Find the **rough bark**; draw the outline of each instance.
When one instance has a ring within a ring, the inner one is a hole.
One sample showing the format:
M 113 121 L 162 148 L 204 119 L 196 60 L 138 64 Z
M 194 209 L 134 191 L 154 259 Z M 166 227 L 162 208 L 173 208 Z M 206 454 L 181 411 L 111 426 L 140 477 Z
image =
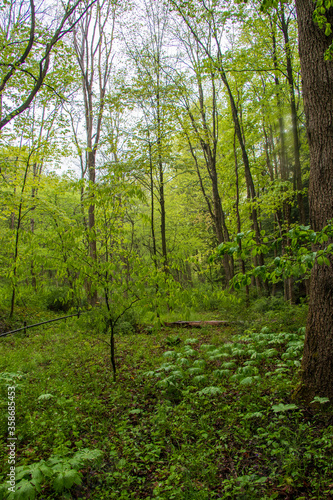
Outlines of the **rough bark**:
M 309 190 L 310 222 L 315 231 L 320 230 L 333 215 L 333 62 L 324 60 L 324 53 L 332 41 L 332 35 L 328 37 L 312 22 L 315 5 L 312 0 L 296 0 L 299 35 L 299 47 L 303 85 L 304 104 L 306 117 L 310 156 L 310 181 Z M 310 287 L 310 299 L 304 353 L 302 363 L 302 384 L 297 394 L 300 398 L 310 402 L 314 396 L 328 397 L 333 401 L 333 263 L 333 257 L 330 257 L 331 266 L 323 266 L 315 265 L 312 272 Z M 333 13 L 331 8 L 329 14 L 329 22 L 333 22 Z

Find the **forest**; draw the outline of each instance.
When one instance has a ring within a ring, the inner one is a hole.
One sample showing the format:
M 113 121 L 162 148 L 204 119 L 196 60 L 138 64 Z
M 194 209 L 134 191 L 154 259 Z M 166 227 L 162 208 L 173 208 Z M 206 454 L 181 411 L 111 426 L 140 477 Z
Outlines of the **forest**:
M 64 0 L 3 0 L 0 5 L 0 422 L 0 500 L 60 499 L 233 500 L 303 499 L 333 499 L 333 39 L 333 0 Z

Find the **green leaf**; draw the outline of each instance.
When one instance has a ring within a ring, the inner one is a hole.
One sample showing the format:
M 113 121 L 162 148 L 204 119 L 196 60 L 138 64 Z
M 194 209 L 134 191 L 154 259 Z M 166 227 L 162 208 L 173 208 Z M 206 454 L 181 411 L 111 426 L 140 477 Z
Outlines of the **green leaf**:
M 247 413 L 244 418 L 247 419 L 257 418 L 261 418 L 263 417 L 263 413 L 261 412 L 254 412 L 252 413 Z
M 15 496 L 11 497 L 20 500 L 34 500 L 36 496 L 36 491 L 34 486 L 31 482 L 26 480 L 27 479 L 23 479 L 17 483 L 16 487 Z
M 198 375 L 193 378 L 193 382 L 197 384 L 201 383 L 206 382 L 207 378 L 207 376 L 205 375 Z
M 192 367 L 188 369 L 187 372 L 192 375 L 199 374 L 201 374 L 203 370 L 202 369 L 201 367 Z
M 245 378 L 240 381 L 240 385 L 242 385 L 249 386 L 253 384 L 254 380 L 254 378 L 252 377 L 247 377 Z
M 200 395 L 204 395 L 215 396 L 219 394 L 223 393 L 223 392 L 220 387 L 210 386 L 203 389 L 196 394 Z
M 166 351 L 163 353 L 163 357 L 175 357 L 176 353 L 173 351 Z
M 185 340 L 184 344 L 193 344 L 198 342 L 198 339 L 194 338 L 189 338 Z
M 69 489 L 75 484 L 80 485 L 82 481 L 81 477 L 77 470 L 73 469 L 69 469 L 57 475 L 53 482 L 53 486 L 55 490 L 55 491 L 60 492 L 64 490 L 65 489 Z
M 204 368 L 206 366 L 206 362 L 203 360 L 195 360 L 193 364 L 193 366 L 201 368 Z
M 237 366 L 235 362 L 231 361 L 227 362 L 224 362 L 221 366 L 223 367 L 221 368 L 228 369 L 232 369 L 237 367 L 235 366 Z
M 43 394 L 38 397 L 38 399 L 39 401 L 48 400 L 54 397 L 52 394 L 48 393 L 44 394 Z
M 231 370 L 225 369 L 223 370 L 215 370 L 213 371 L 213 375 L 218 378 L 220 378 L 229 377 L 231 373 Z
M 323 397 L 315 396 L 313 400 L 312 399 L 311 404 L 314 403 L 318 403 L 323 404 L 328 403 L 330 402 L 329 398 L 325 397 Z
M 182 366 L 188 366 L 190 364 L 188 359 L 186 358 L 181 358 L 177 360 L 177 364 L 178 363 Z
M 294 410 L 298 408 L 295 404 L 285 404 L 281 403 L 278 405 L 273 405 L 272 408 L 275 413 L 282 412 L 284 412 Z
M 197 354 L 198 353 L 194 350 L 188 347 L 187 346 L 184 350 L 184 355 L 187 355 L 192 356 Z

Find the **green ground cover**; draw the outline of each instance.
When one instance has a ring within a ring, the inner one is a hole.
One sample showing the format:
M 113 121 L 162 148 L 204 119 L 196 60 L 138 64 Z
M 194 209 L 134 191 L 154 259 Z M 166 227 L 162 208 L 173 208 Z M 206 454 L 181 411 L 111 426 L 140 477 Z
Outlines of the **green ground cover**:
M 296 405 L 291 396 L 296 386 L 305 329 L 300 327 L 302 313 L 289 314 L 285 330 L 281 330 L 281 318 L 274 315 L 274 306 L 267 322 L 262 319 L 261 304 L 252 309 L 252 329 L 247 322 L 226 328 L 174 329 L 141 329 L 141 333 L 119 333 L 116 338 L 117 382 L 113 382 L 106 336 L 91 327 L 87 318 L 73 319 L 32 330 L 27 337 L 20 335 L 3 338 L 0 343 L 1 401 L 1 457 L 2 469 L 0 498 L 36 499 L 113 499 L 200 500 L 232 498 L 237 499 L 320 499 L 333 497 L 333 440 L 332 413 L 325 400 L 320 399 L 307 407 Z M 5 482 L 8 471 L 7 385 L 16 385 L 16 469 L 17 491 L 9 496 Z M 206 313 L 196 318 L 208 317 Z

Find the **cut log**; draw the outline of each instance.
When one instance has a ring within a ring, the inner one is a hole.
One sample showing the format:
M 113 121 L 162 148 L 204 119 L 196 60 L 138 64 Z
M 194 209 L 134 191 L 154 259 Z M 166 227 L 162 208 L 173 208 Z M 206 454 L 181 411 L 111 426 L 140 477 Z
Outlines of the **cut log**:
M 168 322 L 164 322 L 164 326 L 167 327 L 176 327 L 195 328 L 199 328 L 206 325 L 215 326 L 229 326 L 235 322 L 223 320 L 213 320 L 209 321 L 182 321 Z

